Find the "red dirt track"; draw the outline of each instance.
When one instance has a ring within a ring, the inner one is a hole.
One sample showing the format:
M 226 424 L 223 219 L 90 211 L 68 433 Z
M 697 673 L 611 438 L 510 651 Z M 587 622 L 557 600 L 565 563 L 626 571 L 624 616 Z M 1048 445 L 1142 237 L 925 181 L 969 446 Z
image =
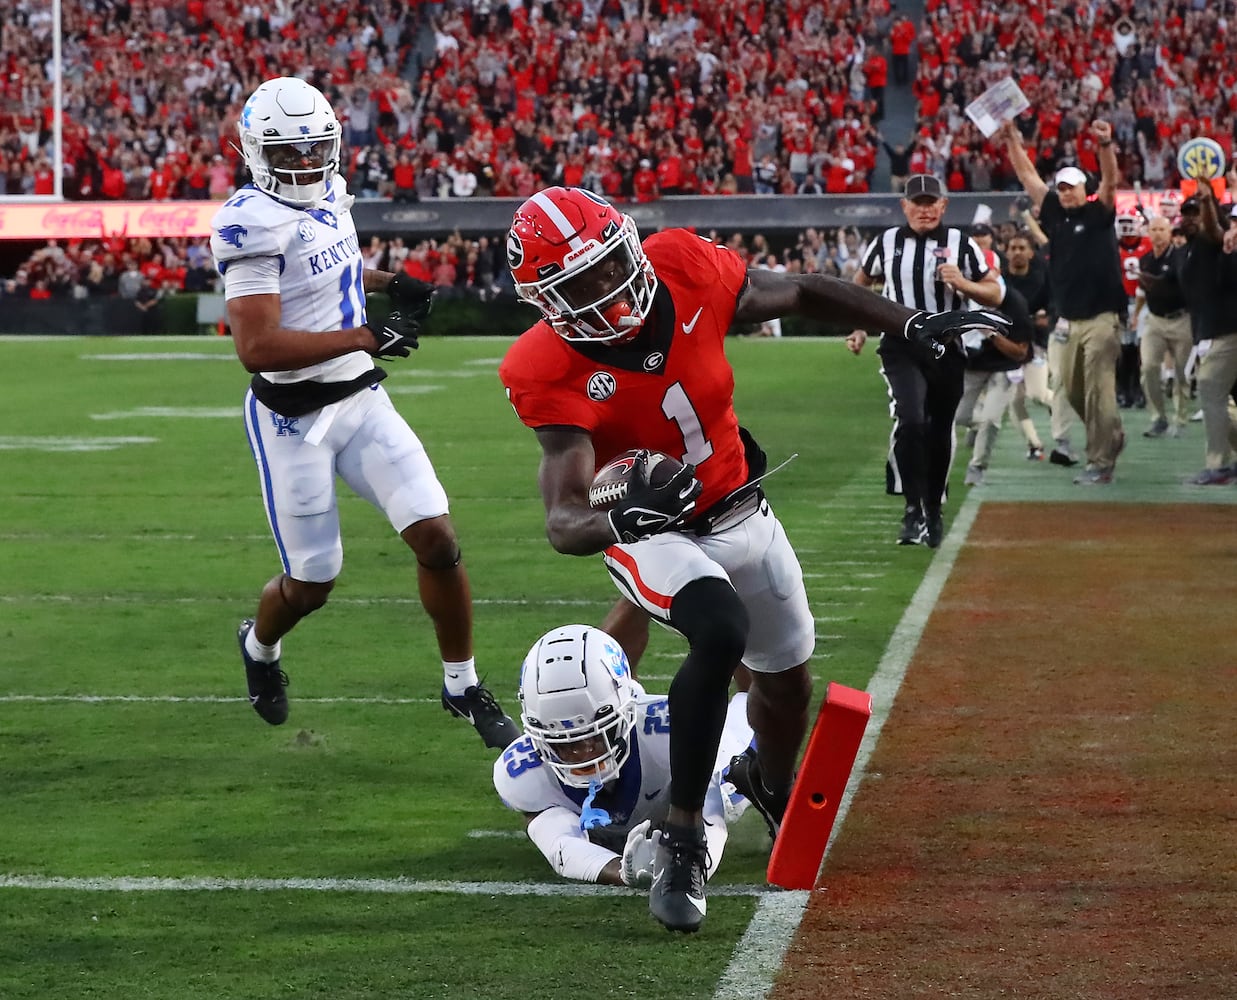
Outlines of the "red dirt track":
M 772 994 L 774 1000 L 869 997 L 1237 999 L 1237 511 L 1235 507 L 988 504 L 981 510 L 930 621 Z

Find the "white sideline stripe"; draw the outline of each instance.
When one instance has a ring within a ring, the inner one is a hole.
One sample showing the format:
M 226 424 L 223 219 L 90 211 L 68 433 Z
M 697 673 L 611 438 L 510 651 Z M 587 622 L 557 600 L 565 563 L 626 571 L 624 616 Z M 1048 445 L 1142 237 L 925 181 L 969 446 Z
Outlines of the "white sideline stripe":
M 236 878 L 214 877 L 147 877 L 125 876 L 101 878 L 88 878 L 9 874 L 0 874 L 0 889 L 57 890 L 92 892 L 198 892 L 239 891 L 262 892 L 298 891 L 386 894 L 416 894 L 431 893 L 486 896 L 591 897 L 610 897 L 616 892 L 636 893 L 640 891 L 588 883 L 484 882 L 460 882 L 444 880 L 349 878 Z M 789 894 L 769 886 L 736 884 L 711 887 L 710 895 L 725 897 L 757 897 Z
M 867 689 L 873 700 L 873 710 L 824 855 L 839 834 L 855 793 L 862 780 L 922 632 L 972 526 L 980 504 L 976 491 L 970 491 L 892 636 Z M 736 947 L 713 996 L 713 1000 L 750 1000 L 767 997 L 789 946 L 799 926 L 811 893 L 804 891 L 761 898 L 752 919 Z

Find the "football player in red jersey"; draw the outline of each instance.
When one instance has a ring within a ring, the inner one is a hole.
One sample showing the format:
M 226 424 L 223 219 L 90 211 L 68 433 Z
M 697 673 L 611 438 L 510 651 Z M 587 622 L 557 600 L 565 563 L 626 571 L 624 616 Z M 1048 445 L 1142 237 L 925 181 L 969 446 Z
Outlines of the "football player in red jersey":
M 1140 258 L 1151 250 L 1151 239 L 1144 233 L 1141 216 L 1130 213 L 1118 214 L 1115 221 L 1118 238 L 1118 248 L 1121 261 L 1123 285 L 1129 301 L 1125 326 L 1121 338 L 1121 351 L 1118 362 L 1117 375 L 1118 404 L 1124 409 L 1133 406 L 1144 407 L 1146 403 L 1141 384 L 1140 332 L 1134 322 L 1135 306 L 1140 268 Z
M 534 194 L 516 211 L 505 249 L 519 297 L 537 306 L 544 318 L 518 338 L 500 365 L 500 377 L 519 418 L 536 432 L 543 451 L 539 472 L 549 540 L 557 551 L 577 555 L 600 554 L 625 600 L 686 637 L 690 650 L 670 686 L 672 791 L 670 811 L 658 849 L 659 875 L 650 892 L 650 912 L 670 930 L 695 931 L 705 917 L 705 841 L 701 811 L 725 719 L 730 678 L 742 662 L 753 672 L 748 711 L 757 746 L 732 761 L 729 778 L 765 818 L 775 836 L 786 806 L 809 711 L 814 625 L 797 557 L 760 487 L 766 456 L 739 424 L 733 405 L 734 375 L 723 351 L 726 332 L 735 323 L 753 323 L 792 313 L 937 342 L 972 326 L 1004 321 L 975 311 L 927 315 L 824 275 L 749 270 L 735 253 L 684 230 L 664 230 L 641 243 L 634 221 L 591 192 L 554 186 Z M 607 512 L 591 509 L 586 495 L 594 473 L 614 455 L 632 448 L 657 449 L 686 463 L 670 481 L 654 488 L 639 463 L 625 499 Z M 598 803 L 622 790 L 597 789 Z

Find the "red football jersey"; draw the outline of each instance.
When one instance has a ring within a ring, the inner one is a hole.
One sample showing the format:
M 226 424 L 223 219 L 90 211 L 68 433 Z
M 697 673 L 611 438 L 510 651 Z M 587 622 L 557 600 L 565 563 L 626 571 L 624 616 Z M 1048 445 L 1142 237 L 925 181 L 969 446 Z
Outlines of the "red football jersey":
M 505 357 L 498 372 L 517 415 L 528 427 L 574 426 L 591 434 L 598 469 L 619 452 L 638 447 L 656 450 L 694 464 L 703 489 L 696 508 L 703 511 L 747 480 L 746 458 L 733 405 L 734 376 L 724 352 L 725 337 L 746 279 L 746 266 L 737 254 L 679 228 L 650 236 L 642 243 L 659 281 L 653 309 L 635 344 L 612 345 L 565 342 L 542 320 L 520 336 Z
M 1133 298 L 1138 290 L 1138 280 L 1140 272 L 1140 265 L 1139 258 L 1152 250 L 1150 237 L 1142 236 L 1132 247 L 1124 240 L 1118 241 L 1122 270 L 1122 278 L 1124 287 L 1128 297 Z

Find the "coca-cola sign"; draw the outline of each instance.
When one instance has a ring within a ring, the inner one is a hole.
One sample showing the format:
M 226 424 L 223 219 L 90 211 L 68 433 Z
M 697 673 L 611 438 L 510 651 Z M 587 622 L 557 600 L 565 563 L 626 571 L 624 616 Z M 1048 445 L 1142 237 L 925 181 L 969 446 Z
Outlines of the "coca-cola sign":
M 116 202 L 8 203 L 0 204 L 0 239 L 94 239 L 117 237 L 196 237 L 210 235 L 210 222 L 221 203 L 210 201 L 181 201 L 177 202 Z

